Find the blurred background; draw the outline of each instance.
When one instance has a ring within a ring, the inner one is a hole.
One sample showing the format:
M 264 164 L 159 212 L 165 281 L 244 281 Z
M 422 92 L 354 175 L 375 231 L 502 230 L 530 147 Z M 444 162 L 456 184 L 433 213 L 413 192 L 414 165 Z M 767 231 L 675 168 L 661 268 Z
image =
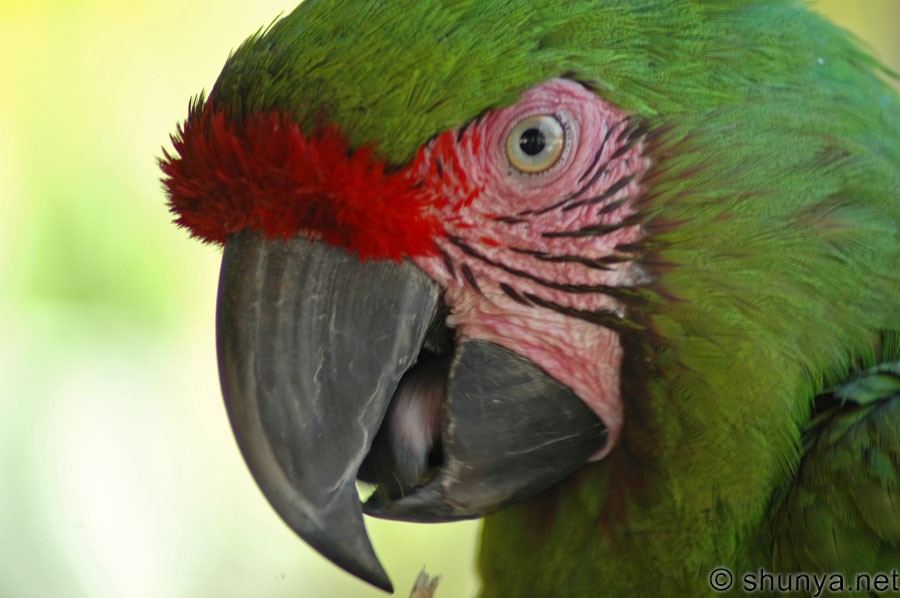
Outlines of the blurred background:
M 219 250 L 190 240 L 169 222 L 156 163 L 169 134 L 186 115 L 189 97 L 212 85 L 228 53 L 248 35 L 294 5 L 293 0 L 129 0 L 0 0 L 0 393 L 0 597 L 383 596 L 314 554 L 281 523 L 252 482 L 233 442 L 219 394 L 214 353 L 213 320 Z M 420 568 L 444 575 L 438 597 L 472 596 L 477 588 L 474 566 L 479 523 L 423 526 L 367 520 L 373 543 L 400 596 L 406 596 Z M 896 0 L 831 0 L 818 3 L 819 9 L 856 33 L 888 64 L 900 71 L 900 3 Z

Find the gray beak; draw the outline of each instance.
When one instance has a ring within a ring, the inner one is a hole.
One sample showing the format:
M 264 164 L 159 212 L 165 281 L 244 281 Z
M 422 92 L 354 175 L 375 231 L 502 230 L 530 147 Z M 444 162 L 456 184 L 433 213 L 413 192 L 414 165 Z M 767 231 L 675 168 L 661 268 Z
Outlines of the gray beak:
M 444 324 L 446 313 L 437 285 L 411 263 L 364 261 L 344 251 L 299 237 L 284 241 L 268 240 L 255 232 L 233 234 L 226 244 L 218 290 L 217 341 L 220 378 L 226 407 L 238 445 L 259 487 L 281 518 L 312 547 L 350 573 L 388 592 L 393 589 L 369 542 L 361 513 L 394 519 L 428 522 L 480 517 L 552 485 L 585 463 L 605 443 L 606 429 L 592 411 L 569 390 L 528 360 L 494 344 L 473 340 L 458 342 Z M 356 488 L 357 480 L 375 485 L 374 494 L 363 507 Z

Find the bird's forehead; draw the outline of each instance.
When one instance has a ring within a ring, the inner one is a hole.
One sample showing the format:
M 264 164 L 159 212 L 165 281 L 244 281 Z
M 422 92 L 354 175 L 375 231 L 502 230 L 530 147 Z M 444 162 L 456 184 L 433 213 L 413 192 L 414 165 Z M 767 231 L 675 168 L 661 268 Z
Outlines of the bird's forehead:
M 561 56 L 541 50 L 544 37 L 559 24 L 545 1 L 519 4 L 420 1 L 408 2 L 318 2 L 309 0 L 268 29 L 247 40 L 227 62 L 211 94 L 211 100 L 241 121 L 256 113 L 276 111 L 285 114 L 307 131 L 326 123 L 339 126 L 352 146 L 376 145 L 387 160 L 395 165 L 407 162 L 424 142 L 441 131 L 453 129 L 484 111 L 513 103 L 521 91 L 547 79 L 565 74 Z

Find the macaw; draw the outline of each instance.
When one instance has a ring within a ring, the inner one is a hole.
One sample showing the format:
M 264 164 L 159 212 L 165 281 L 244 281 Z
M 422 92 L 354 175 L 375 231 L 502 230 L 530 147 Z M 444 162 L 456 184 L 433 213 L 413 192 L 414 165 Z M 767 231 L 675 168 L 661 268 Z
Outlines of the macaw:
M 169 206 L 179 224 L 200 240 L 224 246 L 216 318 L 220 383 L 235 438 L 257 483 L 283 520 L 316 550 L 351 573 L 387 591 L 392 587 L 366 535 L 362 515 L 421 522 L 486 517 L 479 563 L 484 595 L 695 595 L 708 592 L 717 571 L 804 572 L 889 572 L 900 565 L 900 98 L 885 80 L 894 77 L 845 33 L 796 0 L 396 0 L 308 0 L 234 51 L 209 94 L 196 97 L 161 160 Z M 357 487 L 361 481 L 375 488 L 363 505 Z

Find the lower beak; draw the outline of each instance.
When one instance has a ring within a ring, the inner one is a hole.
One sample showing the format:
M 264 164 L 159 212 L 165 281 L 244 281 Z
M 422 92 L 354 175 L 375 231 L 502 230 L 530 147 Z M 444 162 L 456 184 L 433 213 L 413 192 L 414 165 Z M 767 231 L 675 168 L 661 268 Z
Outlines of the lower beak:
M 550 486 L 584 464 L 606 441 L 606 429 L 592 411 L 568 389 L 525 358 L 491 343 L 474 340 L 458 341 L 444 325 L 446 313 L 436 284 L 412 264 L 361 260 L 343 250 L 298 237 L 286 241 L 268 240 L 255 232 L 233 234 L 226 244 L 218 290 L 217 339 L 220 379 L 228 413 L 238 445 L 258 485 L 283 520 L 317 551 L 354 575 L 388 592 L 393 589 L 369 542 L 361 514 L 414 521 L 440 521 L 479 517 Z M 375 484 L 375 492 L 363 508 L 356 487 L 357 479 Z

